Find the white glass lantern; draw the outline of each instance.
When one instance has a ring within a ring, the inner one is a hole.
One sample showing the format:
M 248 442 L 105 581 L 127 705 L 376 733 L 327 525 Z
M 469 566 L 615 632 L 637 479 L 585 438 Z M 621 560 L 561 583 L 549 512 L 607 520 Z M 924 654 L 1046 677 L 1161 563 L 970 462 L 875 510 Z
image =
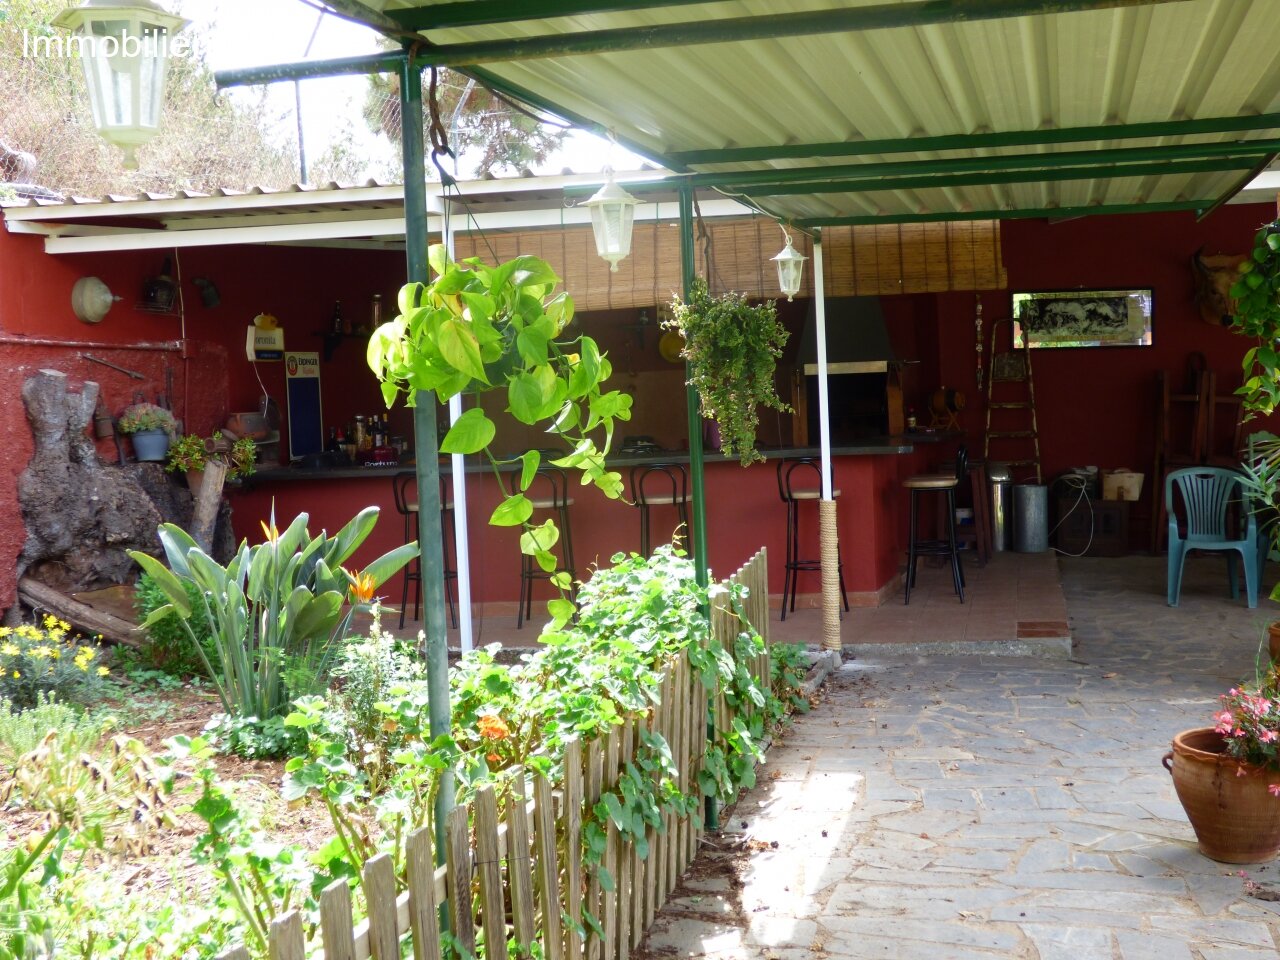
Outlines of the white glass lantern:
M 627 257 L 630 253 L 635 207 L 640 201 L 626 191 L 614 181 L 612 170 L 605 169 L 608 176 L 606 184 L 583 205 L 589 208 L 598 255 L 610 263 L 611 272 L 617 272 L 619 261 Z
M 808 259 L 794 248 L 791 236 L 787 234 L 786 239 L 786 244 L 783 250 L 772 259 L 777 265 L 778 280 L 781 291 L 786 296 L 788 301 L 792 301 L 795 295 L 801 288 L 804 263 Z
M 90 0 L 82 6 L 64 10 L 53 23 L 73 33 L 66 46 L 69 53 L 80 57 L 85 73 L 95 126 L 104 139 L 124 149 L 126 167 L 136 167 L 135 149 L 153 138 L 158 131 L 170 54 L 175 44 L 172 36 L 190 22 L 168 13 L 151 0 Z

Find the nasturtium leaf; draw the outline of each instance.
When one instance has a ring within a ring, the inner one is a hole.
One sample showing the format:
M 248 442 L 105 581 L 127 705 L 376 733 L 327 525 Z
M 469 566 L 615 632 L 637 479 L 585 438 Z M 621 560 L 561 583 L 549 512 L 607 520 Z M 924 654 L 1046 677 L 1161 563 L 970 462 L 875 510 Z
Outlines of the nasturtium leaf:
M 464 412 L 453 425 L 440 443 L 440 451 L 446 453 L 471 454 L 480 451 L 492 441 L 496 431 L 495 426 L 478 406 Z
M 523 494 L 517 494 L 504 499 L 492 513 L 489 523 L 498 526 L 516 526 L 525 522 L 532 515 L 533 505 Z

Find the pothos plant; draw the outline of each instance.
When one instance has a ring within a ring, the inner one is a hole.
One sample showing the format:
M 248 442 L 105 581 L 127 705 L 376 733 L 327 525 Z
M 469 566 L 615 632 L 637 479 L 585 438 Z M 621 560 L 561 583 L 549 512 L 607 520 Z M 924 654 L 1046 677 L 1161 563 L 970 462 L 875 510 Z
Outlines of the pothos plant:
M 775 367 L 790 334 L 778 320 L 774 301 L 752 306 L 745 295 L 731 292 L 718 297 L 710 294 L 706 280 L 696 279 L 687 301 L 674 298 L 672 316 L 662 322 L 664 327 L 677 330 L 686 342 L 681 354 L 690 363 L 690 384 L 698 390 L 703 415 L 719 425 L 722 451 L 728 456 L 736 455 L 743 466 L 764 459 L 755 448 L 760 407 L 791 413 L 792 408 L 778 397 L 774 380 Z
M 408 283 L 398 296 L 399 315 L 373 332 L 367 351 L 368 364 L 380 380 L 383 396 L 389 408 L 402 395 L 410 407 L 432 392 L 442 404 L 458 394 L 506 391 L 508 412 L 523 424 L 540 425 L 565 442 L 569 452 L 550 461 L 553 466 L 581 471 L 583 484 L 592 483 L 611 499 L 622 496 L 621 474 L 607 469 L 604 461 L 617 420 L 630 420 L 631 397 L 619 391 L 602 391 L 612 367 L 591 337 L 565 335 L 575 307 L 568 293 L 552 293 L 561 280 L 544 260 L 524 255 L 491 268 L 477 258 L 451 262 L 443 245 L 433 245 L 428 260 L 436 278 L 430 284 Z M 479 405 L 464 411 L 441 441 L 440 452 L 464 454 L 484 453 L 493 468 L 503 498 L 489 519 L 492 525 L 521 527 L 520 550 L 535 559 L 563 595 L 571 590 L 570 574 L 559 570 L 552 549 L 561 536 L 553 520 L 532 523 L 533 504 L 526 495 L 542 463 L 540 451 L 531 450 L 514 459 L 501 458 L 490 448 L 497 428 Z M 557 627 L 569 621 L 575 611 L 572 602 L 562 595 L 547 605 Z M 514 483 L 509 485 L 500 467 L 519 463 Z M 598 430 L 604 434 L 599 446 L 591 434 Z
M 1258 344 L 1247 351 L 1243 359 L 1244 383 L 1237 393 L 1244 397 L 1244 408 L 1250 412 L 1270 415 L 1280 403 L 1280 354 L 1277 350 L 1277 340 L 1280 336 L 1280 219 L 1263 226 L 1256 235 L 1251 255 L 1239 266 L 1239 277 L 1229 292 L 1236 302 L 1233 327 L 1244 336 L 1255 339 Z

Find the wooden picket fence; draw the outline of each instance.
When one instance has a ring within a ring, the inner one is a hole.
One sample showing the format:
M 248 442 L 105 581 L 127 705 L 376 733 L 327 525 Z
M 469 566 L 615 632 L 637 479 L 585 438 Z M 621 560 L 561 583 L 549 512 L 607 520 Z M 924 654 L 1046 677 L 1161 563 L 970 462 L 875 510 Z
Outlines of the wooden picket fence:
M 363 866 L 362 886 L 367 899 L 367 918 L 354 924 L 349 882 L 338 879 L 321 894 L 321 949 L 313 952 L 310 960 L 400 960 L 407 935 L 415 960 L 445 960 L 452 952 L 442 945 L 438 919 L 443 906 L 457 944 L 474 957 L 506 958 L 508 938 L 519 944 L 522 958 L 536 941 L 546 960 L 627 960 L 696 853 L 704 827 L 701 812 L 689 818 L 666 813 L 662 830 L 648 829 L 649 856 L 642 858 L 610 821 L 602 865 L 615 884 L 607 891 L 585 863 L 582 827 L 585 813 L 613 788 L 640 746 L 642 730 L 663 735 L 670 746 L 682 793 L 697 794 L 697 776 L 707 741 L 708 695 L 685 652 L 671 665 L 661 683 L 661 701 L 646 716 L 636 717 L 585 743 L 575 738 L 566 743 L 563 782 L 556 789 L 543 775 L 513 776 L 511 798 L 501 806 L 492 786 L 481 787 L 471 804 L 454 808 L 447 818 L 445 862 L 437 867 L 432 832 L 425 826 L 408 836 L 402 892 L 390 856 L 378 855 Z M 748 587 L 744 615 L 766 641 L 765 650 L 750 662 L 751 673 L 765 689 L 769 684 L 767 558 L 763 548 L 728 581 Z M 305 960 L 308 956 L 302 917 L 295 910 L 273 921 L 269 933 L 270 960 Z M 712 634 L 730 651 L 740 627 L 724 591 L 713 591 Z M 735 715 L 722 695 L 710 707 L 718 729 L 727 729 Z M 243 946 L 222 954 L 219 960 L 250 960 Z M 587 922 L 586 911 L 598 920 L 599 933 Z

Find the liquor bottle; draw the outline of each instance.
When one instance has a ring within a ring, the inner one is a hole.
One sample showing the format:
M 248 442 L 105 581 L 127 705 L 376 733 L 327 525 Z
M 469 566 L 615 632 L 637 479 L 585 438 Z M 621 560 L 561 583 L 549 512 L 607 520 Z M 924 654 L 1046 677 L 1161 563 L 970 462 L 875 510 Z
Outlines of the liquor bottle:
M 340 334 L 344 332 L 343 322 L 341 307 L 341 300 L 335 302 L 332 319 L 331 330 L 332 334 Z
M 371 323 L 370 332 L 377 329 L 382 324 L 382 299 L 381 294 L 374 294 L 372 298 L 371 311 Z

